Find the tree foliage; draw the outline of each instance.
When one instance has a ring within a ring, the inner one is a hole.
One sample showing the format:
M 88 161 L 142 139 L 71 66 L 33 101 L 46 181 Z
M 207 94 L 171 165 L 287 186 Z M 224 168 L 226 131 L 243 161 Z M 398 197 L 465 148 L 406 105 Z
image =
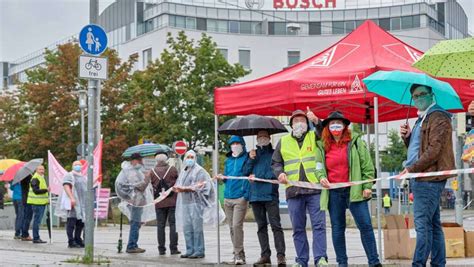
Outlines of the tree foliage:
M 399 136 L 396 130 L 391 130 L 388 135 L 390 145 L 386 147 L 386 152 L 381 155 L 381 166 L 384 171 L 397 172 L 403 170 L 403 162 L 407 157 L 407 153 L 405 145 Z

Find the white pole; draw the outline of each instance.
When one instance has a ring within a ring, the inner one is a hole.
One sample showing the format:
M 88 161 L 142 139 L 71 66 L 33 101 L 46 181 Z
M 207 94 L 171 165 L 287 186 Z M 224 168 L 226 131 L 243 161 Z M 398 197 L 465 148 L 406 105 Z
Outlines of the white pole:
M 381 175 L 379 153 L 379 133 L 378 128 L 379 118 L 378 101 L 378 97 L 374 97 L 374 118 L 375 140 L 375 160 L 377 172 L 377 178 L 382 176 Z M 381 203 L 382 190 L 380 182 L 376 183 L 377 203 L 377 209 L 376 207 L 377 214 L 377 218 L 378 240 L 378 245 L 379 255 L 380 259 L 383 259 L 382 243 L 381 226 Z
M 219 158 L 219 154 L 218 150 L 219 148 L 218 131 L 217 131 L 219 126 L 218 119 L 218 115 L 214 116 L 215 121 L 214 125 L 215 127 L 214 142 L 213 163 L 213 175 L 215 176 L 218 174 L 219 170 L 219 161 L 218 163 Z M 217 228 L 217 262 L 219 265 L 221 261 L 220 258 L 220 217 L 219 186 L 219 181 L 216 181 L 216 185 L 217 211 L 217 221 L 218 219 Z
M 100 194 L 101 187 L 101 183 L 100 182 L 97 188 L 96 195 L 96 205 L 95 210 L 96 208 L 95 217 L 96 215 L 95 222 L 95 228 L 94 235 L 97 230 L 98 226 L 99 212 Z M 95 242 L 95 237 L 94 240 Z M 95 247 L 95 244 L 94 245 Z
M 50 216 L 49 214 L 50 226 L 51 236 L 50 240 L 50 244 L 54 243 L 53 242 L 53 236 L 52 232 L 53 228 L 52 219 L 53 215 L 52 208 L 52 193 L 49 193 L 49 210 Z

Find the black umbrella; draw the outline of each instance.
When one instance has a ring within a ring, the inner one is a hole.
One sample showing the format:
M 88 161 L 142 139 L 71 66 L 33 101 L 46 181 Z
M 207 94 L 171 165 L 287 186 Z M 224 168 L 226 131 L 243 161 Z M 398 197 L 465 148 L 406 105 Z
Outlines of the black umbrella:
M 122 233 L 123 218 L 123 214 L 121 212 L 120 215 L 120 231 L 118 243 L 117 247 L 118 251 L 118 253 L 121 253 L 122 251 L 123 246 Z
M 17 171 L 12 182 L 12 184 L 15 184 L 20 182 L 25 178 L 30 175 L 31 175 L 35 172 L 37 167 L 43 163 L 43 159 L 39 158 L 28 161 L 23 167 L 22 167 Z
M 235 135 L 242 136 L 257 135 L 258 132 L 263 130 L 268 131 L 269 134 L 283 133 L 288 131 L 285 127 L 281 122 L 274 118 L 257 115 L 246 115 L 248 116 L 238 117 L 227 121 L 217 129 L 220 134 Z
M 50 211 L 48 208 L 47 213 L 46 221 L 48 232 L 50 243 L 51 243 L 52 234 L 51 230 Z M 51 206 L 51 203 L 50 204 Z

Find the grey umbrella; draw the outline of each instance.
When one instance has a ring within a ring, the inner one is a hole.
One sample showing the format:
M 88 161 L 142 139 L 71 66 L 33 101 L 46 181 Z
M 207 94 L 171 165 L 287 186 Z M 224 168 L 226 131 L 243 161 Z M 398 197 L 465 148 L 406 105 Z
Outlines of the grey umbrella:
M 17 171 L 12 182 L 12 184 L 15 184 L 20 182 L 25 178 L 30 175 L 32 175 L 35 171 L 37 167 L 43 163 L 43 159 L 39 158 L 28 161 L 23 167 L 22 167 Z

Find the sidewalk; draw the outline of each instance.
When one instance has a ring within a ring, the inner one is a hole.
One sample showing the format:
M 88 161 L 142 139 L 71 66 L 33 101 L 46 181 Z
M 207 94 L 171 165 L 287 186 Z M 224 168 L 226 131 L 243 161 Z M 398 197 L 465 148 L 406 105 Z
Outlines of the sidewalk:
M 108 258 L 113 266 L 215 266 L 217 262 L 217 234 L 216 229 L 209 227 L 205 228 L 206 258 L 201 260 L 180 259 L 179 256 L 158 256 L 156 233 L 156 228 L 149 226 L 141 227 L 139 245 L 147 250 L 146 253 L 138 255 L 122 254 L 117 254 L 117 242 L 119 235 L 119 226 L 110 225 L 106 227 L 100 227 L 95 235 L 96 246 L 94 255 Z M 0 266 L 11 266 L 28 265 L 51 266 L 59 265 L 74 266 L 78 265 L 63 262 L 83 255 L 83 249 L 67 249 L 65 230 L 54 228 L 53 233 L 53 244 L 46 244 L 38 245 L 28 242 L 13 240 L 13 231 L 7 230 L 0 231 Z M 358 230 L 354 229 L 347 229 L 346 233 L 347 251 L 350 264 L 363 266 L 367 265 L 365 254 L 362 247 Z M 257 235 L 256 223 L 245 223 L 245 249 L 247 257 L 248 266 L 258 259 L 260 251 Z M 232 256 L 232 247 L 228 232 L 228 228 L 225 224 L 221 229 L 221 261 L 229 261 Z M 285 231 L 288 264 L 293 264 L 295 252 L 290 231 Z M 463 258 L 461 259 L 448 259 L 448 266 L 473 266 L 474 259 Z M 335 256 L 331 241 L 330 228 L 327 233 L 328 254 L 330 264 L 335 264 Z M 383 261 L 390 266 L 407 266 L 411 264 L 410 260 L 402 261 L 391 261 Z M 125 250 L 129 227 L 124 224 L 123 238 Z M 184 254 L 184 239 L 181 233 L 179 239 L 179 248 Z M 44 241 L 48 240 L 47 231 L 43 228 L 40 233 Z M 276 264 L 276 256 L 273 250 L 272 261 Z M 270 232 L 270 241 L 273 249 L 273 240 Z M 309 241 L 311 245 L 311 232 L 308 232 Z

